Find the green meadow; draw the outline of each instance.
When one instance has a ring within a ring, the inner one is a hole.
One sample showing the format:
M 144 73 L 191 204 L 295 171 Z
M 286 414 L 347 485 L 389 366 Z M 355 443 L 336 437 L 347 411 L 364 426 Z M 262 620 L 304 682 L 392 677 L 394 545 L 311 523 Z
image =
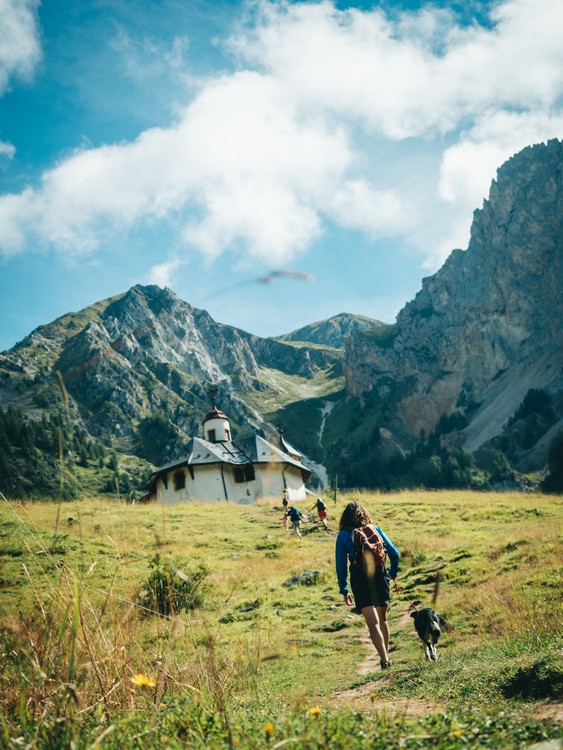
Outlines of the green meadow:
M 0 748 L 439 748 L 526 748 L 545 741 L 550 749 L 560 747 L 562 713 L 561 498 L 538 494 L 416 491 L 387 494 L 356 492 L 329 499 L 329 532 L 316 523 L 314 513 L 304 525 L 302 541 L 283 531 L 281 505 L 267 502 L 251 506 L 225 504 L 143 505 L 98 498 L 62 503 L 0 501 L 0 682 Z M 401 567 L 390 610 L 393 669 L 381 672 L 361 617 L 350 610 L 339 595 L 334 572 L 334 546 L 340 513 L 350 499 L 364 503 L 401 552 Z M 412 606 L 433 606 L 444 623 L 436 663 L 426 662 L 409 613 Z

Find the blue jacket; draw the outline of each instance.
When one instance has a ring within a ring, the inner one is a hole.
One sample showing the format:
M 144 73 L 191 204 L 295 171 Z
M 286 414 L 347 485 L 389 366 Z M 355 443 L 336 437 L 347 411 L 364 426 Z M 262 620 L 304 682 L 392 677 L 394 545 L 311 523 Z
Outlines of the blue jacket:
M 337 535 L 335 552 L 336 570 L 340 593 L 345 596 L 349 591 L 347 583 L 348 565 L 347 566 L 348 559 L 352 564 L 356 553 L 356 549 L 353 542 L 353 532 L 348 529 L 344 529 Z M 380 527 L 374 526 L 384 541 L 390 564 L 389 571 L 388 571 L 390 578 L 395 578 L 398 572 L 400 555 L 398 551 Z

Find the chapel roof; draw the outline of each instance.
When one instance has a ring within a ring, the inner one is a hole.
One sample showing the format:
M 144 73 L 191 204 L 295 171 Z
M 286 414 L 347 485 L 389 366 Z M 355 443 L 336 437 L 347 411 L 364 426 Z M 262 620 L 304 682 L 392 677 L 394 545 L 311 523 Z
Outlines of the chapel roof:
M 287 442 L 287 441 L 283 436 L 283 434 L 280 434 L 280 442 L 282 450 L 286 452 L 287 454 L 302 458 L 302 454 L 300 452 Z
M 228 421 L 230 420 L 228 418 L 221 410 L 214 406 L 212 410 L 207 414 L 203 420 L 203 424 L 208 421 L 212 419 L 224 419 Z
M 188 465 L 208 465 L 224 463 L 239 466 L 246 464 L 288 464 L 297 468 L 305 475 L 305 482 L 313 472 L 279 448 L 273 445 L 260 436 L 257 435 L 234 441 L 223 441 L 211 442 L 198 437 L 192 438 L 187 447 L 186 455 L 182 458 L 167 464 L 157 469 L 151 476 L 155 477 L 172 469 Z

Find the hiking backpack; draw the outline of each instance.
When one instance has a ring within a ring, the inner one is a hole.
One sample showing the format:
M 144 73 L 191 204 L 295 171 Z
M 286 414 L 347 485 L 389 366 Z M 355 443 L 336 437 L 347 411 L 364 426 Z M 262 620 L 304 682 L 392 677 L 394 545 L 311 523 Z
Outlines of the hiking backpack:
M 384 570 L 385 566 L 386 550 L 384 541 L 373 525 L 369 524 L 353 530 L 353 537 L 356 550 L 356 561 L 362 560 L 365 572 L 370 573 Z
M 292 506 L 289 510 L 289 516 L 290 520 L 294 523 L 300 521 L 301 517 L 301 513 L 297 508 L 293 507 Z

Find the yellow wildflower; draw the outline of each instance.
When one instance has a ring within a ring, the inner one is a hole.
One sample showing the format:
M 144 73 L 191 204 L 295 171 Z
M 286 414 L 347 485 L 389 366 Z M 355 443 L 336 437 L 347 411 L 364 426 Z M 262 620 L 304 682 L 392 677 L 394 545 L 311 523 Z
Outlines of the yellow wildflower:
M 246 699 L 242 698 L 240 700 L 240 705 L 245 705 L 246 703 Z
M 372 692 L 370 695 L 370 698 L 372 703 L 376 700 L 377 696 L 377 694 L 376 692 Z
M 271 723 L 267 723 L 264 729 L 267 738 L 274 734 L 275 729 L 273 724 Z
M 133 675 L 131 678 L 131 682 L 136 686 L 155 687 L 156 683 L 155 679 L 146 675 L 142 673 Z
M 461 737 L 463 733 L 461 729 L 457 729 L 453 731 L 452 734 L 455 737 Z
M 321 712 L 321 708 L 319 707 L 313 707 L 309 709 L 308 710 L 309 715 L 317 717 Z

